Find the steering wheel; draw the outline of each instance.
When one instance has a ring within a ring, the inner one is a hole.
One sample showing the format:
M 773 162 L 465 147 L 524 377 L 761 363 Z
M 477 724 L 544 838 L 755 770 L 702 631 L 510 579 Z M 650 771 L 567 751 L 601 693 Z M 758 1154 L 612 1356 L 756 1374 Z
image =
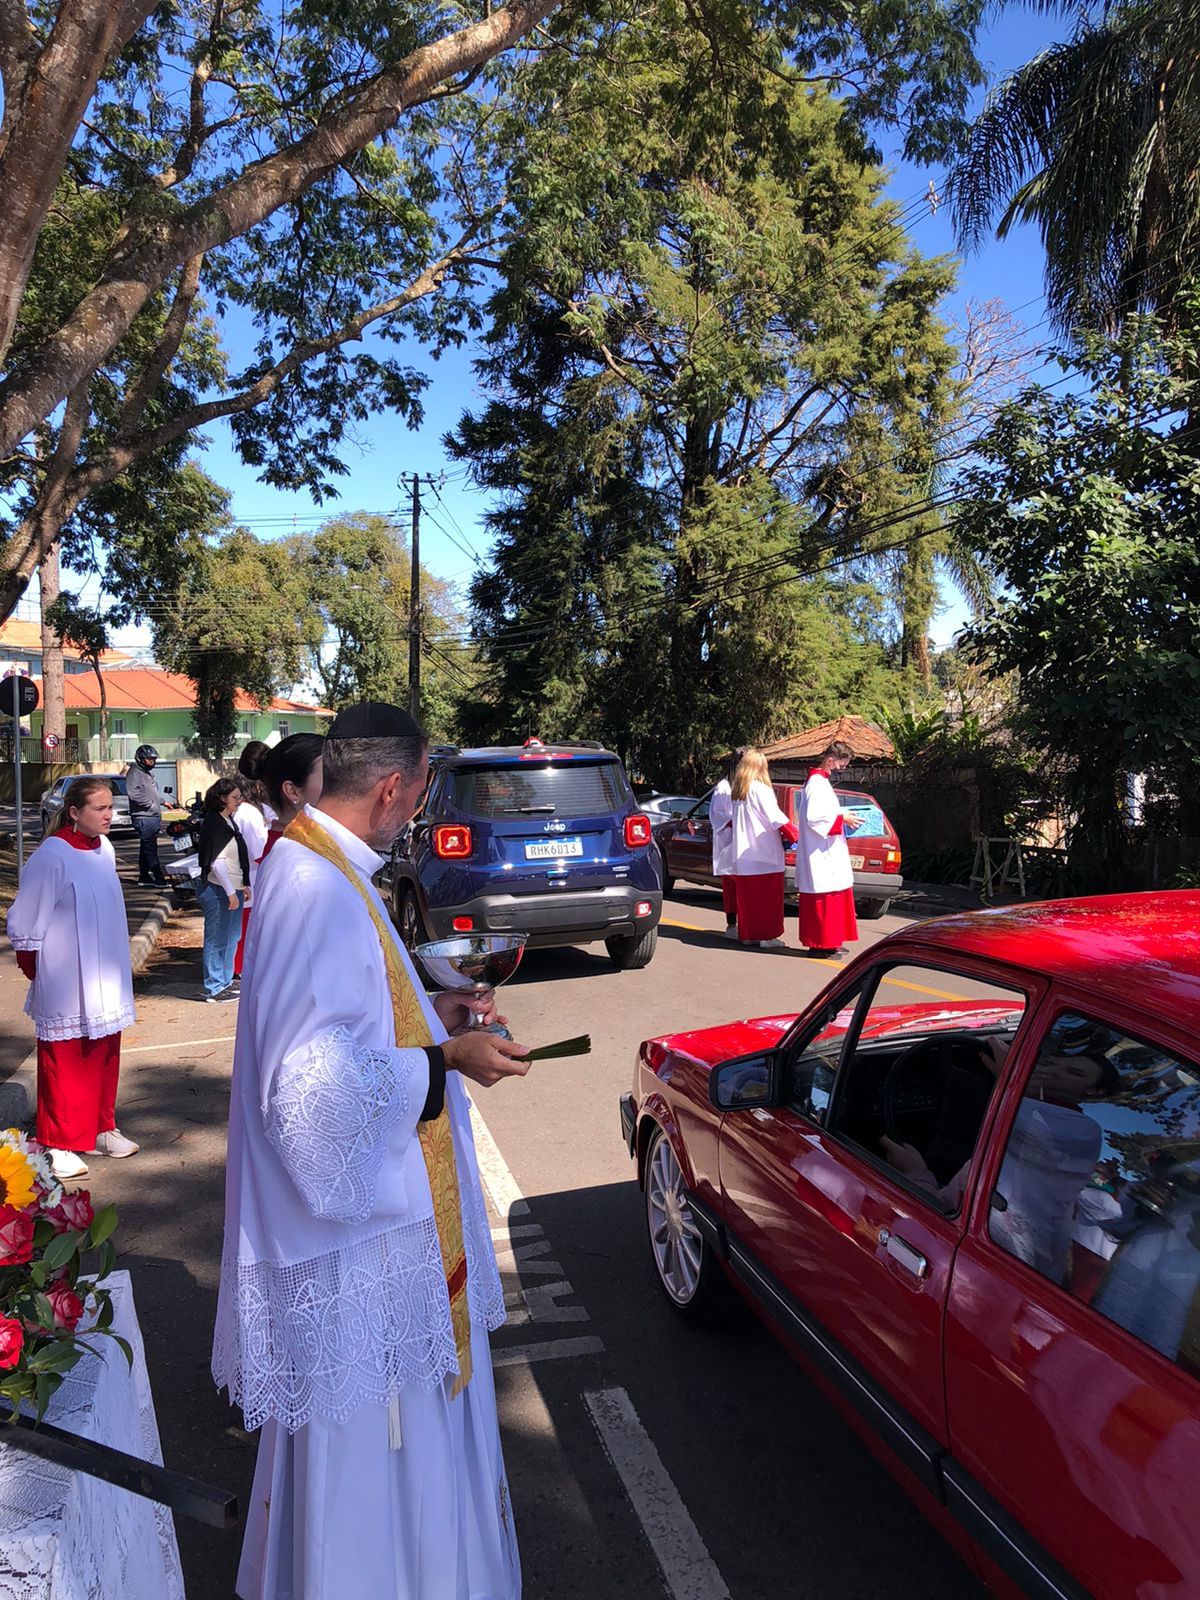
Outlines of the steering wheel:
M 962 1161 L 969 1158 L 995 1079 L 982 1039 L 973 1032 L 958 1031 L 915 1042 L 896 1059 L 885 1078 L 881 1094 L 881 1108 L 887 1135 L 898 1143 L 912 1143 L 922 1150 L 928 1165 L 936 1172 L 939 1166 L 958 1170 L 957 1151 L 962 1150 Z M 945 1148 L 940 1160 L 931 1159 L 934 1143 Z M 968 1074 L 969 1082 L 964 1086 L 960 1074 Z

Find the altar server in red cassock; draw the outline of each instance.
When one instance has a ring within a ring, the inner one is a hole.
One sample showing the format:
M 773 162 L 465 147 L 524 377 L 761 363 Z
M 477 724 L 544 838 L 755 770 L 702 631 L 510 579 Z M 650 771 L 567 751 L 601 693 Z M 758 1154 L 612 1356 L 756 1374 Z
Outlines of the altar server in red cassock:
M 858 819 L 842 809 L 830 780 L 849 765 L 853 754 L 845 743 L 837 742 L 827 750 L 817 768 L 811 771 L 798 807 L 800 834 L 796 854 L 796 885 L 798 893 L 800 941 L 816 956 L 838 955 L 844 942 L 858 939 L 853 896 L 853 872 L 844 834 L 859 827 Z
M 116 1128 L 115 1109 L 122 1031 L 135 1022 L 127 919 L 112 846 L 106 836 L 112 821 L 112 794 L 105 780 L 85 776 L 73 780 L 66 790 L 60 817 L 24 868 L 19 891 L 7 915 L 7 931 L 22 971 L 32 982 L 24 1010 L 34 1021 L 37 1040 L 37 1139 L 48 1151 L 56 1178 L 84 1177 L 88 1169 L 78 1151 L 125 1157 L 139 1149 Z
M 735 878 L 738 940 L 743 944 L 772 949 L 784 947 L 784 842 L 795 843 L 796 832 L 779 805 L 769 778 L 767 760 L 760 750 L 750 748 L 745 751 L 735 773 L 731 788 L 733 807 L 733 870 Z

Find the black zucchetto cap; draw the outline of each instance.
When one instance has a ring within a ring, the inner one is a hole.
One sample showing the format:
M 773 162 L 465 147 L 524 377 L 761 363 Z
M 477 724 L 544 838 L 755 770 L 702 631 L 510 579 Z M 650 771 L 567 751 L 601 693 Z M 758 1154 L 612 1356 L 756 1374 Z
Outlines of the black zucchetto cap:
M 368 701 L 346 707 L 337 714 L 327 732 L 326 739 L 405 738 L 423 738 L 420 727 L 406 711 L 389 703 Z

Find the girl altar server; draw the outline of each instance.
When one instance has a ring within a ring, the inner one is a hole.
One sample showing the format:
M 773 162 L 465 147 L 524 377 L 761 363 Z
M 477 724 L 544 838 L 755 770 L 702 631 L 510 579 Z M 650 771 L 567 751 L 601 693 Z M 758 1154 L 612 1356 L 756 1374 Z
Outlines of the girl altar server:
M 135 1021 L 127 918 L 112 845 L 107 838 L 113 815 L 112 793 L 104 779 L 84 776 L 74 779 L 65 791 L 62 810 L 52 829 L 30 858 L 7 918 L 7 931 L 23 973 L 32 981 L 24 1010 L 34 1021 L 37 1039 L 37 1141 L 47 1149 L 56 1179 L 82 1178 L 89 1171 L 78 1151 L 127 1158 L 140 1148 L 117 1129 L 115 1115 L 122 1031 Z
M 761 948 L 782 948 L 784 944 L 784 840 L 795 843 L 796 831 L 780 807 L 770 782 L 766 758 L 760 750 L 748 747 L 739 762 L 730 788 L 733 805 L 733 872 L 735 877 L 737 933 L 740 943 Z
M 800 836 L 796 853 L 796 885 L 798 893 L 800 942 L 817 958 L 844 954 L 842 943 L 858 939 L 853 893 L 853 872 L 844 833 L 858 829 L 859 819 L 842 809 L 830 779 L 849 765 L 853 754 L 844 742 L 831 745 L 807 780 L 798 808 Z
M 732 780 L 738 764 L 745 752 L 745 747 L 738 747 L 728 759 L 726 774 L 714 788 L 710 803 L 709 818 L 712 841 L 713 874 L 719 879 L 722 891 L 723 908 L 726 919 L 725 938 L 733 940 L 738 938 L 736 887 L 734 864 Z

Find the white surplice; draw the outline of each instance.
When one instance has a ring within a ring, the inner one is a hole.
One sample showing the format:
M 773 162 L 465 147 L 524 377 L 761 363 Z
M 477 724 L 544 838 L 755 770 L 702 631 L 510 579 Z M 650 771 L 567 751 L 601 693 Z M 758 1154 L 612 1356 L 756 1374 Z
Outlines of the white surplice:
M 831 833 L 843 809 L 825 772 L 815 771 L 810 774 L 797 806 L 800 837 L 796 849 L 796 888 L 799 893 L 824 895 L 852 889 L 854 880 L 846 840 L 841 831 Z
M 785 871 L 784 845 L 779 831 L 789 820 L 780 807 L 772 785 L 755 780 L 745 800 L 733 800 L 733 858 L 732 873 L 737 876 L 751 876 Z
M 132 1026 L 135 1020 L 127 916 L 112 844 L 102 836 L 98 849 L 80 849 L 52 834 L 40 843 L 23 867 L 20 888 L 7 915 L 7 933 L 15 950 L 37 952 L 36 972 L 23 1009 L 33 1020 L 37 1037 L 45 1041 L 105 1038 Z
M 714 788 L 710 802 L 709 816 L 712 838 L 713 874 L 718 877 L 731 876 L 734 871 L 733 803 L 731 795 L 731 786 L 728 779 L 722 779 Z
M 466 1094 L 457 1073 L 447 1073 L 446 1095 L 460 1182 L 474 1361 L 473 1379 L 454 1400 L 449 1393 L 457 1362 L 430 1187 L 416 1129 L 428 1090 L 428 1061 L 421 1049 L 395 1049 L 392 1001 L 377 933 L 356 888 L 331 863 L 284 837 L 263 863 L 248 933 L 231 1094 L 224 1250 L 213 1359 L 214 1377 L 243 1409 L 247 1427 L 263 1429 L 236 1593 L 250 1600 L 517 1600 L 521 1575 L 498 1433 L 487 1332 L 504 1320 L 503 1300 L 478 1176 Z M 382 910 L 372 879 L 383 859 L 331 817 L 313 809 Z M 434 1042 L 446 1033 L 400 946 Z M 399 1449 L 389 1445 L 388 1409 L 398 1407 Z
M 242 801 L 234 811 L 232 819 L 234 825 L 241 834 L 246 845 L 249 864 L 249 886 L 253 890 L 257 877 L 258 863 L 267 845 L 268 825 L 264 810 L 247 801 Z

